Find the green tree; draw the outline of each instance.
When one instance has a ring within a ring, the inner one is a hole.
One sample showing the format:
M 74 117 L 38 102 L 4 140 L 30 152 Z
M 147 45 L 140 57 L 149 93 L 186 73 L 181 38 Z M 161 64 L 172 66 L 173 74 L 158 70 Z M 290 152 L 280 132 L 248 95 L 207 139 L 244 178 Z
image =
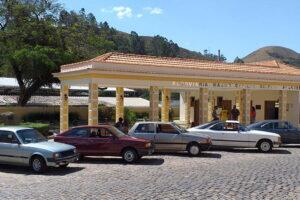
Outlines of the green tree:
M 234 61 L 234 63 L 244 63 L 244 61 L 238 57 L 236 57 Z

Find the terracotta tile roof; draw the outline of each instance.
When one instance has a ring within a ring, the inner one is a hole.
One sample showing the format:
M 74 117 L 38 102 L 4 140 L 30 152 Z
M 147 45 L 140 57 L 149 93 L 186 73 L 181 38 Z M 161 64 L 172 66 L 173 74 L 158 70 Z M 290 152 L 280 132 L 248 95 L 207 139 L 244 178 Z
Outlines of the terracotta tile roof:
M 75 63 L 67 65 L 63 65 L 61 69 L 66 69 L 74 67 L 84 63 L 109 63 L 114 64 L 135 65 L 146 66 L 161 67 L 193 69 L 218 71 L 231 72 L 245 72 L 265 74 L 290 75 L 300 75 L 300 69 L 291 66 L 274 60 L 270 61 L 266 61 L 253 63 L 227 63 L 211 61 L 196 59 L 176 58 L 166 57 L 160 57 L 144 55 L 128 54 L 115 52 L 111 52 L 83 62 Z

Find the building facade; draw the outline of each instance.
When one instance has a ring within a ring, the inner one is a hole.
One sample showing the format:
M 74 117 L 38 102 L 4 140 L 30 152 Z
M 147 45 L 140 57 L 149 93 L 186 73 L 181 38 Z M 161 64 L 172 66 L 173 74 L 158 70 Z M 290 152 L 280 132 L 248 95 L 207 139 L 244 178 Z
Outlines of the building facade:
M 170 58 L 118 53 L 108 53 L 90 60 L 61 66 L 61 71 L 55 74 L 61 81 L 60 127 L 62 131 L 68 129 L 68 116 L 69 90 L 70 86 L 89 86 L 88 111 L 89 125 L 98 124 L 98 87 L 116 87 L 116 119 L 124 115 L 124 87 L 149 89 L 150 95 L 150 120 L 157 121 L 160 117 L 161 121 L 169 121 L 170 101 L 172 92 L 180 93 L 180 120 L 188 126 L 204 123 L 213 119 L 211 114 L 217 105 L 220 110 L 222 119 L 230 118 L 230 111 L 235 104 L 241 113 L 239 119 L 242 124 L 250 124 L 250 113 L 251 107 L 256 108 L 256 120 L 271 119 L 277 119 L 290 120 L 294 125 L 299 125 L 299 102 L 300 80 L 300 70 L 291 66 L 275 61 L 268 61 L 256 63 L 234 64 L 192 59 Z M 161 96 L 161 116 L 159 116 L 159 96 Z

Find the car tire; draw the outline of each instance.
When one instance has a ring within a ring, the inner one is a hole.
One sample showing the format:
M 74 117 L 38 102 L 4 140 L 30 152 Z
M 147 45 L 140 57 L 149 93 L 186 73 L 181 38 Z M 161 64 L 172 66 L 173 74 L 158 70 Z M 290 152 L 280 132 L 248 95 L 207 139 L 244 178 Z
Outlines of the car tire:
M 47 166 L 45 161 L 43 157 L 39 156 L 34 156 L 31 160 L 31 167 L 34 172 L 38 173 L 42 173 L 46 171 L 47 170 Z
M 187 149 L 189 155 L 192 156 L 197 156 L 201 153 L 201 149 L 199 144 L 195 142 L 188 144 Z
M 127 148 L 123 150 L 122 155 L 123 160 L 127 163 L 133 163 L 138 159 L 138 155 L 135 149 L 131 148 Z
M 258 145 L 257 145 L 260 152 L 266 153 L 271 151 L 272 149 L 272 142 L 268 140 L 263 140 L 259 141 Z
M 67 168 L 69 164 L 70 163 L 65 163 L 67 164 L 59 165 L 59 168 Z

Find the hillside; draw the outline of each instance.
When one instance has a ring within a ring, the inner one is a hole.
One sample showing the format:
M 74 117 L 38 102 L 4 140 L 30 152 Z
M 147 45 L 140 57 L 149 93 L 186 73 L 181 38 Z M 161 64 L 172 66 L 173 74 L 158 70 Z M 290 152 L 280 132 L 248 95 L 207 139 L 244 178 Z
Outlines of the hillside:
M 251 53 L 245 57 L 243 59 L 244 62 L 255 62 L 269 60 L 278 60 L 288 64 L 300 67 L 300 54 L 288 48 L 277 46 L 268 46 L 259 49 Z

